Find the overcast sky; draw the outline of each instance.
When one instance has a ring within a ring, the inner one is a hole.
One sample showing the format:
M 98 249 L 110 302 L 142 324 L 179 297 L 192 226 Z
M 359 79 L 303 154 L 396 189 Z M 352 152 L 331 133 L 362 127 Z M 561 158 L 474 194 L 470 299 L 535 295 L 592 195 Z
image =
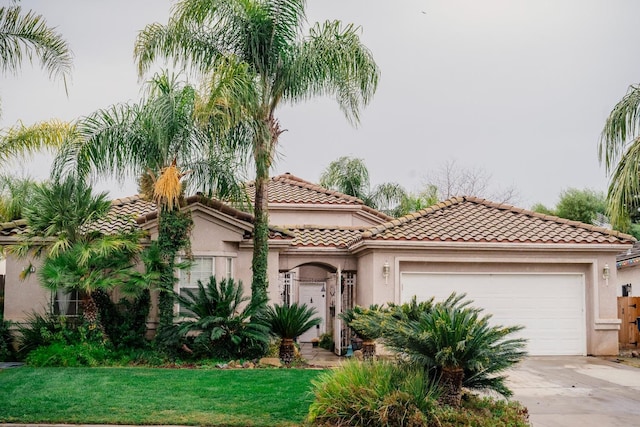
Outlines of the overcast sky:
M 640 2 L 631 0 L 309 0 L 307 9 L 309 22 L 338 19 L 362 26 L 362 37 L 381 69 L 381 80 L 372 104 L 364 110 L 359 128 L 350 127 L 333 101 L 324 99 L 282 108 L 278 115 L 285 132 L 280 139 L 279 158 L 272 174 L 289 172 L 316 183 L 327 164 L 341 156 L 364 158 L 374 184 L 396 181 L 412 192 L 420 189 L 428 176 L 451 160 L 462 168 L 483 170 L 490 175 L 493 191 L 514 186 L 520 194 L 516 204 L 526 208 L 537 202 L 554 206 L 561 191 L 570 187 L 606 190 L 608 179 L 597 159 L 597 144 L 606 116 L 631 84 L 640 83 L 640 60 L 637 31 Z M 140 87 L 132 56 L 135 35 L 146 25 L 155 22 L 166 23 L 173 1 L 161 0 L 21 1 L 22 7 L 40 12 L 69 42 L 76 58 L 67 97 L 60 82 L 51 82 L 43 71 L 26 67 L 18 77 L 4 77 L 0 89 L 2 108 L 1 127 L 11 126 L 21 119 L 26 125 L 53 118 L 72 120 L 115 103 L 140 100 Z M 46 179 L 49 166 L 46 156 L 24 165 L 13 165 L 8 171 Z M 136 193 L 135 182 L 121 186 L 101 182 L 99 189 L 109 189 L 114 198 Z

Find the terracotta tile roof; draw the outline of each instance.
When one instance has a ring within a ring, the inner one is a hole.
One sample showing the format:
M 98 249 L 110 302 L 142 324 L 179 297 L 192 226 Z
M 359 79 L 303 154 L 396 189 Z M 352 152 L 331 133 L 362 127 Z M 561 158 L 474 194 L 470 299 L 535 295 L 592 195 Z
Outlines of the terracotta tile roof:
M 228 216 L 232 217 L 250 224 L 254 224 L 254 216 L 250 214 L 230 206 L 221 201 L 198 195 L 186 197 L 187 205 L 198 203 L 220 212 Z M 294 236 L 292 233 L 285 229 L 279 227 L 269 226 L 270 238 L 280 238 L 289 239 Z M 154 209 L 146 213 L 139 216 L 136 220 L 137 224 L 140 225 L 153 220 L 157 219 L 157 211 L 154 204 Z
M 287 230 L 291 231 L 295 236 L 292 243 L 293 247 L 322 247 L 347 248 L 349 242 L 361 235 L 367 229 L 362 227 L 337 227 L 317 225 L 295 225 L 293 226 L 286 226 Z
M 359 206 L 364 210 L 376 216 L 385 220 L 390 220 L 393 218 L 365 205 L 361 199 L 336 191 L 327 189 L 318 185 L 302 179 L 291 174 L 287 173 L 270 178 L 268 183 L 269 203 L 274 204 L 310 204 L 333 205 L 346 205 Z M 247 191 L 252 204 L 255 199 L 255 183 L 250 181 L 247 185 Z
M 430 241 L 526 243 L 574 243 L 585 244 L 592 243 L 627 244 L 636 241 L 632 236 L 600 227 L 536 213 L 504 204 L 500 204 L 473 197 L 455 197 L 428 208 L 368 229 L 360 238 L 354 239 L 351 244 L 361 240 Z
M 157 210 L 155 203 L 145 200 L 138 195 L 113 200 L 110 210 L 106 217 L 93 223 L 90 228 L 93 230 L 98 230 L 105 234 L 113 234 L 124 231 L 132 230 L 138 228 L 137 218 L 141 216 L 147 215 Z
M 0 223 L 0 236 L 10 236 L 22 234 L 26 229 L 27 224 L 25 220 L 17 220 L 9 222 Z

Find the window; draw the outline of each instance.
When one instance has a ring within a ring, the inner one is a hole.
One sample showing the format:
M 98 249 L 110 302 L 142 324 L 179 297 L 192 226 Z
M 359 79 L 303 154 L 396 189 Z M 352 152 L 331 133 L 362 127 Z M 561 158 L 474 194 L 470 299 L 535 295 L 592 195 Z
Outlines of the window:
M 206 287 L 211 276 L 215 275 L 215 257 L 195 256 L 192 261 L 190 268 L 183 270 L 179 270 L 178 277 L 179 292 L 181 296 L 187 296 L 185 290 L 188 289 L 196 293 L 198 289 L 198 281 L 201 281 L 204 286 Z M 178 307 L 178 311 L 180 312 L 182 308 Z
M 82 314 L 82 293 L 76 290 L 69 291 L 64 289 L 60 289 L 52 294 L 52 312 L 56 315 L 72 317 L 78 316 Z
M 230 279 L 233 278 L 233 258 L 231 257 L 227 257 L 226 260 L 226 277 Z

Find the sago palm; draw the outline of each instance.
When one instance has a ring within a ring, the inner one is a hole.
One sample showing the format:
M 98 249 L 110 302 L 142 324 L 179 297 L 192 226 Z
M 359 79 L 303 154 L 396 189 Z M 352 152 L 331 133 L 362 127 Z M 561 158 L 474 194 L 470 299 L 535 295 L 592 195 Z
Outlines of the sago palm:
M 254 212 L 255 216 L 252 295 L 259 297 L 266 294 L 267 282 L 268 227 L 268 200 L 267 185 L 279 138 L 283 130 L 276 116 L 277 109 L 283 103 L 296 103 L 318 96 L 334 96 L 348 120 L 358 123 L 360 109 L 370 101 L 376 89 L 379 71 L 370 53 L 360 41 L 358 27 L 333 21 L 312 25 L 306 38 L 302 36 L 306 21 L 304 0 L 182 0 L 175 5 L 172 16 L 167 25 L 155 24 L 149 25 L 139 34 L 135 49 L 140 74 L 144 74 L 157 59 L 169 58 L 207 77 L 230 74 L 249 84 L 237 93 L 235 99 L 241 99 L 247 138 L 251 141 L 255 171 L 255 191 Z
M 309 307 L 305 304 L 294 303 L 290 305 L 281 305 L 277 304 L 267 307 L 264 314 L 265 321 L 273 335 L 279 337 L 281 341 L 279 352 L 280 359 L 286 364 L 290 364 L 294 357 L 295 352 L 294 347 L 294 340 L 299 336 L 313 327 L 320 324 L 321 320 L 319 317 L 313 317 L 317 314 L 315 308 Z
M 446 303 L 437 303 L 413 320 L 411 316 L 404 317 L 388 316 L 384 319 L 382 338 L 385 345 L 401 354 L 414 364 L 436 371 L 444 388 L 442 399 L 445 403 L 456 406 L 460 404 L 461 389 L 463 385 L 470 388 L 491 389 L 509 397 L 511 393 L 504 383 L 505 377 L 499 374 L 526 356 L 524 339 L 508 337 L 523 328 L 516 326 L 492 326 L 489 322 L 490 316 L 481 314 L 481 310 L 464 303 L 450 304 Z
M 198 291 L 187 289 L 176 296 L 181 308 L 181 315 L 184 319 L 179 324 L 179 332 L 185 337 L 190 334 L 195 335 L 194 343 L 200 351 L 205 351 L 211 356 L 236 358 L 237 357 L 255 357 L 264 353 L 269 340 L 269 329 L 264 323 L 257 321 L 255 317 L 262 306 L 262 302 L 255 300 L 250 301 L 244 294 L 242 283 L 226 278 L 218 281 L 212 275 L 206 285 L 198 281 Z

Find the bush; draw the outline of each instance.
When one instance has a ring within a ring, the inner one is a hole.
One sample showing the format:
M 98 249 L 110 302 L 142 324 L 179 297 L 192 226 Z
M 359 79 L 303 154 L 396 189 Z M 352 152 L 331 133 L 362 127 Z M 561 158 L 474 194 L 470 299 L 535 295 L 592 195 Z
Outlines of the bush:
M 54 343 L 62 343 L 68 345 L 87 342 L 103 343 L 104 337 L 100 330 L 84 322 L 78 318 L 72 318 L 50 314 L 41 315 L 34 312 L 28 318 L 26 324 L 18 325 L 18 358 L 22 360 L 32 351 L 40 347 L 48 346 Z
M 109 339 L 116 349 L 127 348 L 143 348 L 147 346 L 148 342 L 145 337 L 147 330 L 146 322 L 150 307 L 150 291 L 146 289 L 131 301 L 124 298 L 117 303 L 113 302 L 108 294 L 101 290 L 94 291 L 92 295 L 98 309 L 100 320 Z
M 68 345 L 60 342 L 56 342 L 48 346 L 38 348 L 29 353 L 26 359 L 26 363 L 31 366 L 38 367 L 92 367 L 99 366 L 110 360 L 111 353 L 105 346 L 100 344 L 87 342 L 79 344 Z
M 351 361 L 338 369 L 321 374 L 313 383 L 315 400 L 310 407 L 308 421 L 321 424 L 359 426 L 426 426 L 430 412 L 435 406 L 439 392 L 434 382 L 427 377 L 424 371 L 404 365 L 397 365 L 390 362 L 365 362 Z
M 319 344 L 318 344 L 320 348 L 326 349 L 332 351 L 334 350 L 334 345 L 335 345 L 332 334 L 330 333 L 325 333 L 320 336 Z
M 442 427 L 452 426 L 456 427 L 470 426 L 483 427 L 530 427 L 528 410 L 517 402 L 509 402 L 502 400 L 495 400 L 487 397 L 483 398 L 466 393 L 463 397 L 461 406 L 457 408 L 446 406 L 439 407 L 435 410 L 434 415 L 439 421 Z
M 8 361 L 15 358 L 15 354 L 13 346 L 13 338 L 12 334 L 10 330 L 11 323 L 0 319 L 0 362 Z

